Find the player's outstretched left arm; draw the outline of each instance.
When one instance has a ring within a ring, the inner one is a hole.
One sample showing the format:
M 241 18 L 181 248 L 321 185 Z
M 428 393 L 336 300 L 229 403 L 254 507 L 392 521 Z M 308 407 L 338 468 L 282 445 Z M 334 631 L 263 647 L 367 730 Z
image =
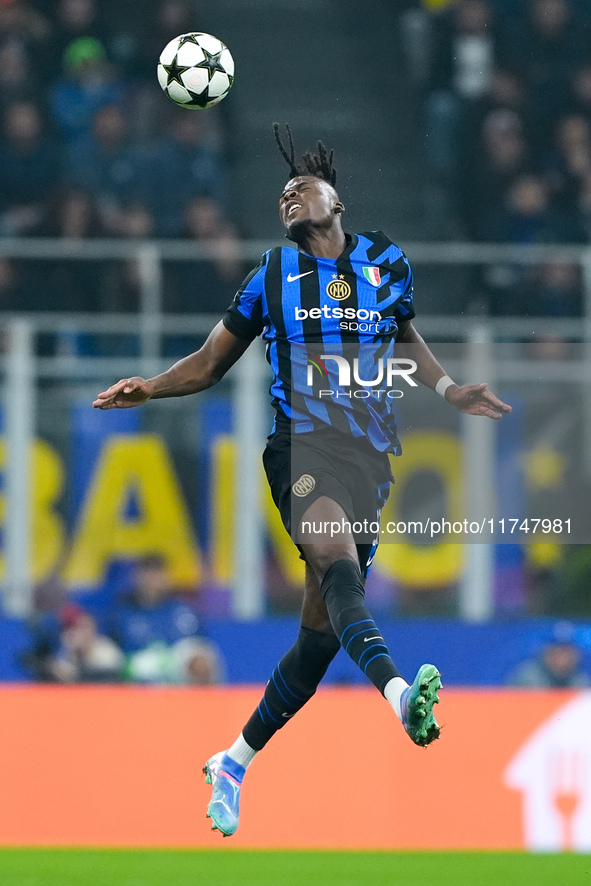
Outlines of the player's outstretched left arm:
M 486 416 L 496 421 L 512 411 L 510 406 L 499 399 L 488 387 L 487 383 L 459 385 L 452 383 L 445 389 L 444 398 L 459 411 L 469 414 Z M 396 344 L 402 344 L 402 348 L 397 348 L 397 353 L 403 353 L 403 345 L 409 345 L 408 356 L 415 360 L 417 364 L 416 379 L 423 384 L 435 390 L 439 381 L 447 375 L 411 322 L 409 321 L 401 325 Z
M 140 405 L 151 399 L 182 396 L 200 392 L 217 383 L 246 350 L 250 343 L 233 335 L 220 321 L 212 331 L 201 349 L 177 362 L 168 370 L 150 379 L 133 377 L 121 380 L 99 394 L 92 406 L 105 410 L 116 408 L 129 408 Z

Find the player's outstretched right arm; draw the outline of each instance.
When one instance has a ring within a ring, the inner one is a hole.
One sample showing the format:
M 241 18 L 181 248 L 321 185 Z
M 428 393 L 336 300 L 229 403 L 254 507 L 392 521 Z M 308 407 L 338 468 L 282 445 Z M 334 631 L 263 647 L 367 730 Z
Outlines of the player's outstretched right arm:
M 235 337 L 220 321 L 212 331 L 201 349 L 177 362 L 168 370 L 150 379 L 135 377 L 123 379 L 99 394 L 92 406 L 105 410 L 116 408 L 128 408 L 140 405 L 149 399 L 182 396 L 199 392 L 208 388 L 217 383 L 246 350 L 251 342 Z

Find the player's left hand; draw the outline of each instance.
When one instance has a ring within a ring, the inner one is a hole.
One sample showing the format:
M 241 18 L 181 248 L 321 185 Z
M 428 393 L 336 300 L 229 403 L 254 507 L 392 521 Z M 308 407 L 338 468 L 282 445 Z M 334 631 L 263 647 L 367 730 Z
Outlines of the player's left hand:
M 450 386 L 445 393 L 445 399 L 458 410 L 468 414 L 485 416 L 495 420 L 501 419 L 503 415 L 511 412 L 512 408 L 497 397 L 488 389 L 487 382 L 475 385 Z

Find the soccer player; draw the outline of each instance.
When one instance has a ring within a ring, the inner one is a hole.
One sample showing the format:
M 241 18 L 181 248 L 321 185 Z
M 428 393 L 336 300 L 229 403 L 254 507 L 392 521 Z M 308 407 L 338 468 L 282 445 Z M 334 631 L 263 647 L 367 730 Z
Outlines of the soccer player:
M 274 124 L 276 141 L 290 168 L 290 177 L 279 199 L 279 213 L 287 235 L 298 247 L 273 248 L 247 277 L 228 310 L 201 349 L 152 379 L 124 378 L 99 395 L 93 406 L 104 409 L 133 407 L 155 398 L 195 394 L 217 383 L 259 334 L 267 341 L 267 357 L 274 375 L 271 390 L 276 417 L 263 459 L 273 498 L 305 562 L 305 582 L 300 631 L 295 643 L 274 669 L 259 705 L 229 749 L 212 755 L 203 768 L 213 793 L 207 812 L 215 829 L 230 837 L 238 827 L 240 790 L 247 767 L 272 736 L 292 718 L 313 695 L 341 645 L 390 704 L 413 743 L 425 747 L 440 736 L 433 710 L 441 683 L 437 667 L 424 663 L 410 686 L 397 669 L 376 624 L 364 603 L 364 581 L 377 546 L 376 522 L 392 481 L 388 455 L 401 453 L 390 400 L 375 389 L 344 392 L 334 382 L 327 391 L 310 385 L 308 343 L 341 356 L 347 347 L 369 351 L 372 363 L 392 356 L 395 344 L 411 345 L 418 380 L 441 395 L 459 411 L 496 419 L 511 410 L 482 384 L 457 386 L 446 374 L 413 325 L 412 273 L 405 255 L 381 232 L 347 234 L 341 225 L 344 206 L 337 193 L 333 158 L 319 141 L 317 154 L 306 153 L 298 165 L 290 129 L 288 153 Z M 332 537 L 314 531 L 314 527 L 338 523 L 342 530 Z M 366 520 L 361 532 L 352 528 Z

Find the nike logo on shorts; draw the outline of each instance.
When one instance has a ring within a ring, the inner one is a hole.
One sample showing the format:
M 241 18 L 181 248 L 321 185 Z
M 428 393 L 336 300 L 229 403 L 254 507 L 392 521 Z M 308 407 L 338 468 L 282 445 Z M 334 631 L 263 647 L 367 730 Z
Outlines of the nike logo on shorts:
M 287 282 L 293 282 L 299 279 L 312 273 L 313 273 L 313 270 L 310 271 L 296 275 L 292 275 L 290 271 L 287 277 Z
M 368 638 L 364 638 L 364 643 L 366 643 L 372 640 L 374 640 L 378 639 L 383 640 L 383 637 L 379 636 L 373 636 Z

